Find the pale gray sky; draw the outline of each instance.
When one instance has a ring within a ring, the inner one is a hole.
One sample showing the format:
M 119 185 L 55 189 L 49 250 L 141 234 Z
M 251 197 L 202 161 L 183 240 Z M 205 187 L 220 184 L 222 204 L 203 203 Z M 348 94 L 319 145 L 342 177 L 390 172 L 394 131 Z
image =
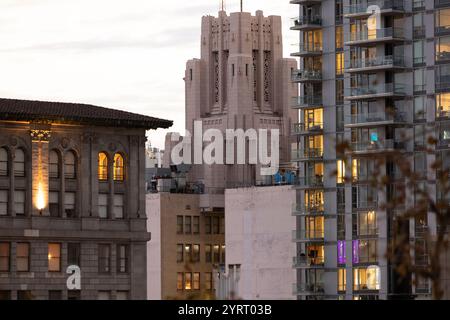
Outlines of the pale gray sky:
M 174 120 L 174 125 L 169 131 L 184 132 L 184 85 L 183 78 L 186 60 L 199 56 L 201 16 L 206 15 L 217 15 L 220 0 L 55 0 L 0 0 L 0 97 L 86 103 L 94 104 Z M 290 18 L 296 15 L 297 7 L 289 4 L 289 0 L 244 0 L 244 10 L 253 13 L 258 9 L 263 10 L 265 15 L 279 15 L 283 17 L 285 57 L 293 50 L 291 45 L 298 41 L 298 33 L 289 30 Z M 162 147 L 166 130 L 149 133 L 153 146 Z M 239 11 L 239 0 L 226 0 L 227 12 Z

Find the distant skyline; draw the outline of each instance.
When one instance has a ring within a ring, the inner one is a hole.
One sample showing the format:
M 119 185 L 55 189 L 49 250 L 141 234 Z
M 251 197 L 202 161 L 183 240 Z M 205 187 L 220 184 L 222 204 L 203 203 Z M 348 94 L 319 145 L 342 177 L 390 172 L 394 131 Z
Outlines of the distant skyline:
M 174 126 L 169 130 L 151 131 L 149 136 L 153 146 L 163 148 L 165 134 L 169 131 L 184 133 L 184 74 L 185 64 L 188 59 L 200 57 L 201 16 L 218 14 L 221 0 L 196 0 L 194 4 L 179 0 L 164 1 L 138 0 L 1 0 L 0 5 L 0 97 L 39 100 L 87 103 L 174 120 Z M 263 10 L 265 15 L 281 15 L 283 22 L 284 57 L 288 57 L 293 50 L 292 44 L 298 42 L 298 33 L 289 31 L 290 19 L 295 16 L 298 6 L 290 5 L 289 1 L 271 0 L 244 0 L 244 11 L 254 14 L 256 10 Z M 239 0 L 227 0 L 226 5 L 227 13 L 239 11 Z

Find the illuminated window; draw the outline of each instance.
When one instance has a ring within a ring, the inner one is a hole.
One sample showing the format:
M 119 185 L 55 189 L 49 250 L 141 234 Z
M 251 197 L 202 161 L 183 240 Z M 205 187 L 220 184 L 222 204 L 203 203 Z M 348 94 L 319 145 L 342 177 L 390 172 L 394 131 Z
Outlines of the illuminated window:
M 343 49 L 344 36 L 343 31 L 343 26 L 336 26 L 336 49 Z
M 342 160 L 337 160 L 337 183 L 340 184 L 345 183 L 345 174 L 346 176 L 345 169 L 345 162 Z
M 106 154 L 107 153 L 102 152 L 98 154 L 98 179 L 103 181 L 108 179 L 108 158 Z
M 3 216 L 8 215 L 8 191 L 6 190 L 0 190 L 0 216 Z
M 435 15 L 436 15 L 435 20 L 437 32 L 447 31 L 450 27 L 450 9 L 442 9 L 437 11 L 436 10 Z
M 29 272 L 30 252 L 30 247 L 29 243 L 19 243 L 17 244 L 16 253 L 16 267 L 18 272 Z
M 194 246 L 193 244 L 192 261 L 193 262 L 200 262 L 200 246 L 199 244 L 195 244 Z
M 0 148 L 0 176 L 7 176 L 8 174 L 8 151 L 4 148 Z
M 342 52 L 338 52 L 340 53 L 336 53 L 336 75 L 339 76 L 344 74 L 344 53 Z
M 361 212 L 353 216 L 353 222 L 354 236 L 363 236 L 376 235 L 378 234 L 377 221 L 377 215 L 375 211 L 369 211 L 367 212 Z
M 191 262 L 192 262 L 192 245 L 190 244 L 186 244 L 184 248 L 185 249 L 185 253 L 186 261 Z
M 305 220 L 306 230 L 306 234 L 307 238 L 314 239 L 323 238 L 324 236 L 324 218 L 323 216 L 321 217 L 306 217 Z
M 305 206 L 307 210 L 316 211 L 323 211 L 324 207 L 324 196 L 323 191 L 313 190 L 309 190 L 305 191 Z
M 124 160 L 122 155 L 117 153 L 116 153 L 114 157 L 114 180 L 117 181 L 123 181 L 124 179 Z
M 340 269 L 338 269 L 338 291 L 346 291 L 346 269 L 342 268 Z
M 324 264 L 324 246 L 322 245 L 310 245 L 306 247 L 306 251 L 308 262 L 311 265 L 320 265 Z
M 450 115 L 450 93 L 441 93 L 443 94 L 439 94 L 436 96 L 436 100 L 437 116 L 440 117 L 449 117 Z
M 183 277 L 183 273 L 177 273 L 177 290 L 181 291 L 182 289 L 183 291 L 183 285 L 184 281 Z
M 364 290 L 380 290 L 380 271 L 378 266 L 372 266 L 374 267 L 360 268 L 355 268 L 353 271 L 353 280 L 354 278 L 353 290 L 357 291 Z
M 185 282 L 184 289 L 187 290 L 192 290 L 192 273 L 185 273 Z
M 25 175 L 25 154 L 23 150 L 21 149 L 17 149 L 15 152 L 14 163 L 13 161 L 14 175 L 17 177 L 24 177 Z
M 65 154 L 64 159 L 64 172 L 65 178 L 70 179 L 75 179 L 76 177 L 76 159 L 75 154 L 71 151 L 69 151 Z
M 48 246 L 48 271 L 51 272 L 60 272 L 61 270 L 61 244 L 53 243 L 49 243 Z
M 193 273 L 193 290 L 200 290 L 200 273 Z
M 10 268 L 10 244 L 8 243 L 0 243 L 0 272 L 9 272 Z

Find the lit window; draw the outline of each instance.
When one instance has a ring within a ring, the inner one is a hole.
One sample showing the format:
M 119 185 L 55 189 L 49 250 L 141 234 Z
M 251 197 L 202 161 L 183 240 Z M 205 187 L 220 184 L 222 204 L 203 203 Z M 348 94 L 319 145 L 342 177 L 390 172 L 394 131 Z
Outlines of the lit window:
M 14 207 L 16 215 L 24 215 L 25 213 L 25 192 L 23 191 L 16 190 L 14 194 Z
M 8 191 L 6 190 L 0 190 L 0 216 L 4 216 L 8 214 Z
M 116 153 L 114 157 L 114 180 L 117 181 L 123 181 L 124 179 L 124 160 L 122 155 L 117 153 Z
M 187 290 L 192 290 L 192 273 L 185 273 L 185 284 L 184 289 Z
M 8 174 L 8 153 L 6 149 L 4 148 L 0 148 L 0 176 L 7 176 Z
M 98 156 L 98 179 L 103 181 L 108 179 L 108 158 L 106 154 L 107 153 L 101 152 Z
M 186 244 L 185 247 L 185 251 L 186 261 L 192 262 L 192 245 L 190 244 Z
M 346 269 L 342 268 L 338 270 L 338 291 L 346 291 Z
M 16 263 L 17 271 L 20 272 L 28 272 L 29 270 L 30 247 L 31 246 L 27 243 L 19 243 L 17 244 L 16 253 Z
M 49 243 L 48 246 L 48 271 L 51 272 L 60 272 L 61 270 L 61 244 Z
M 25 175 L 25 155 L 23 150 L 22 149 L 18 149 L 15 151 L 14 164 L 14 175 L 17 177 L 24 177 Z
M 345 183 L 345 162 L 342 160 L 337 160 L 337 183 L 340 184 Z
M 183 277 L 183 273 L 177 273 L 177 290 L 183 290 L 183 285 L 184 281 Z
M 354 269 L 354 291 L 365 290 L 380 290 L 380 269 L 376 266 L 371 267 L 363 268 L 358 268 Z
M 65 178 L 70 179 L 75 179 L 76 177 L 76 159 L 75 154 L 71 151 L 70 151 L 66 153 L 64 159 L 64 170 Z
M 193 244 L 192 261 L 193 262 L 200 262 L 200 245 L 196 244 L 194 246 Z
M 339 76 L 344 74 L 344 53 L 340 52 L 341 53 L 336 53 L 336 75 Z
M 99 194 L 98 197 L 98 210 L 99 218 L 106 219 L 108 216 L 108 195 L 106 194 Z
M 114 197 L 114 218 L 117 219 L 123 219 L 124 217 L 124 196 L 119 194 L 115 194 Z
M 436 100 L 437 116 L 440 117 L 449 117 L 450 115 L 450 93 L 443 93 L 436 96 Z
M 59 159 L 58 155 L 56 151 L 52 150 L 49 154 L 49 177 L 52 178 L 58 178 L 59 176 Z

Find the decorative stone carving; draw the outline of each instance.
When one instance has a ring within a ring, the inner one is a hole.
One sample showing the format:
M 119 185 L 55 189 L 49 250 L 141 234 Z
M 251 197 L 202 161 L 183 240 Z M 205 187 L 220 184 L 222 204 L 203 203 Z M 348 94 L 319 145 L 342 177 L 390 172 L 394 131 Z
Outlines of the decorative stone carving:
M 17 147 L 18 141 L 16 137 L 15 137 L 11 137 L 9 142 L 11 146 L 15 147 L 16 145 Z
M 51 131 L 49 130 L 41 130 L 38 129 L 34 130 L 30 130 L 30 132 L 31 138 L 33 142 L 48 142 L 51 136 Z
M 61 143 L 60 143 L 63 148 L 66 149 L 68 148 L 70 144 L 70 140 L 69 139 L 64 137 L 64 138 L 61 139 Z

